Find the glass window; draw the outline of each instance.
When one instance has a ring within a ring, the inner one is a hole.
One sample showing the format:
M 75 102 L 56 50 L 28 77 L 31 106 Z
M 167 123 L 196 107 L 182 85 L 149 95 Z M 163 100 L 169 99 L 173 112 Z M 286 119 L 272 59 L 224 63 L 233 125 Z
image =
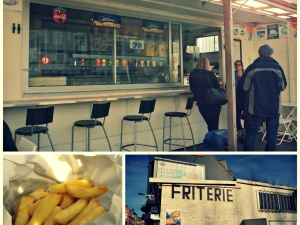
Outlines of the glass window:
M 92 85 L 134 84 L 157 83 L 170 83 L 169 52 L 169 24 L 164 22 L 154 21 L 120 16 L 88 11 L 45 5 L 30 3 L 30 10 L 29 56 L 29 86 L 69 86 Z M 172 26 L 172 36 L 172 42 L 178 42 L 178 58 L 180 58 L 179 37 L 179 25 L 177 26 Z M 178 70 L 176 82 L 180 82 L 180 70 Z M 172 54 L 175 54 L 174 47 Z
M 214 52 L 218 52 L 219 50 L 219 44 L 218 35 L 213 35 L 215 36 L 201 37 L 196 39 L 196 43 L 197 47 L 200 47 L 200 51 L 201 53 Z
M 280 212 L 295 212 L 297 211 L 296 200 L 296 195 L 293 193 L 289 194 L 283 193 L 267 193 L 263 191 L 258 191 L 259 209 L 259 210 L 269 212 L 277 211 Z

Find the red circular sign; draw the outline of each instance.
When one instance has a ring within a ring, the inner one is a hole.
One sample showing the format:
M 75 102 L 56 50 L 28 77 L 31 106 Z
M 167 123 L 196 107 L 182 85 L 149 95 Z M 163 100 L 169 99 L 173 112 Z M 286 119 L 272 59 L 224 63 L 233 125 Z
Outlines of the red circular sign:
M 47 56 L 43 56 L 45 57 L 42 57 L 42 64 L 47 65 L 45 64 L 49 64 L 50 60 Z
M 173 57 L 173 63 L 177 63 L 177 57 Z
M 66 11 L 65 11 L 61 9 L 58 9 L 54 11 L 53 14 L 53 20 L 57 23 L 62 23 L 66 22 L 67 18 L 67 16 Z

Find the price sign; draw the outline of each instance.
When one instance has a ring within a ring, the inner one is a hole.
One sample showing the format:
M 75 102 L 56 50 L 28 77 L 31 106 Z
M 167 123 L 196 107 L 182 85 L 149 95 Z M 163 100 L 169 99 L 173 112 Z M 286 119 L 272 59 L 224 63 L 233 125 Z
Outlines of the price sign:
M 140 40 L 130 40 L 130 49 L 144 49 L 144 41 Z
M 42 57 L 42 58 L 41 62 L 42 60 L 42 64 L 47 65 L 45 64 L 49 64 L 50 60 L 47 56 L 46 56 Z

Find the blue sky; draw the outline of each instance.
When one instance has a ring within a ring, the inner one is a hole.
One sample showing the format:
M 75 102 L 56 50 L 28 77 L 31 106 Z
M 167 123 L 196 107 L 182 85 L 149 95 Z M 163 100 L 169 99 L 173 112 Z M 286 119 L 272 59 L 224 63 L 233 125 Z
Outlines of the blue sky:
M 248 180 L 250 177 L 250 171 L 259 171 L 260 176 L 269 178 L 268 179 L 270 183 L 274 177 L 278 183 L 282 182 L 289 183 L 289 186 L 297 187 L 297 177 L 296 173 L 297 169 L 297 157 L 294 155 L 216 155 L 218 160 L 226 159 L 228 170 L 233 170 L 235 179 L 236 178 Z M 126 205 L 128 205 L 129 209 L 134 209 L 140 218 L 143 213 L 139 210 L 145 202 L 146 197 L 142 195 L 138 195 L 138 193 L 146 193 L 148 174 L 148 155 L 126 155 L 126 191 L 125 189 L 126 197 Z

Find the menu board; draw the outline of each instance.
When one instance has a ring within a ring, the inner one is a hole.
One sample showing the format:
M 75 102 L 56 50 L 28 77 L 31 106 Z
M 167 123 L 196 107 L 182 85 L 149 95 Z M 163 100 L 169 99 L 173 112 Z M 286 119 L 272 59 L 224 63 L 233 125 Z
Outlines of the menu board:
M 157 178 L 162 178 L 183 179 L 205 180 L 205 165 L 187 164 L 179 162 L 176 161 L 172 162 L 156 159 L 155 162 L 155 171 L 154 176 Z

